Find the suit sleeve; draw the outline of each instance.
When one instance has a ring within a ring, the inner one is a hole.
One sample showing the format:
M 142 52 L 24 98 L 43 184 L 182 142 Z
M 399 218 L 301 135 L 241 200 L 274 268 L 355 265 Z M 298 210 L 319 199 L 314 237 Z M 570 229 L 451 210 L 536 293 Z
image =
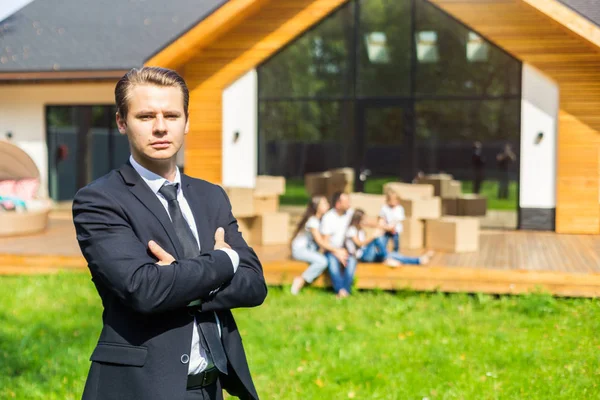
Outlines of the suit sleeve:
M 218 216 L 219 226 L 223 226 L 225 230 L 225 242 L 239 254 L 240 262 L 237 271 L 232 279 L 213 295 L 203 301 L 202 306 L 202 311 L 214 311 L 245 307 L 254 307 L 263 303 L 267 295 L 267 288 L 263 274 L 262 266 L 256 254 L 247 244 L 239 231 L 237 221 L 233 216 L 230 201 L 222 188 L 220 189 L 223 199 Z
M 228 282 L 233 276 L 230 257 L 223 251 L 211 251 L 193 259 L 175 261 L 171 265 L 159 266 L 145 244 L 140 241 L 133 230 L 124 211 L 106 190 L 92 186 L 81 189 L 76 195 L 73 204 L 73 218 L 79 245 L 94 278 L 98 279 L 126 305 L 138 312 L 148 314 L 184 307 L 192 300 L 209 295 L 211 291 Z

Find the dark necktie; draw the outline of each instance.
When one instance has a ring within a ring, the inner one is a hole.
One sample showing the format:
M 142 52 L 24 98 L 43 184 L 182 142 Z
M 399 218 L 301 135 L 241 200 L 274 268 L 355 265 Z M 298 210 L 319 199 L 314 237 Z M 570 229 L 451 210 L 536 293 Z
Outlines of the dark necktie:
M 168 210 L 177 236 L 184 251 L 184 257 L 187 259 L 197 257 L 200 253 L 200 249 L 189 225 L 183 216 L 177 197 L 177 193 L 179 185 L 178 183 L 171 185 L 164 184 L 158 191 L 164 196 L 168 203 Z
M 177 193 L 179 185 L 178 183 L 171 185 L 164 184 L 158 192 L 164 196 L 168 203 L 168 210 L 177 236 L 184 250 L 184 258 L 194 258 L 200 254 L 200 249 L 189 225 L 183 216 L 177 197 Z M 196 313 L 198 325 L 202 334 L 200 339 L 203 346 L 207 352 L 209 357 L 220 372 L 227 374 L 227 359 L 219 334 L 215 318 L 208 313 Z

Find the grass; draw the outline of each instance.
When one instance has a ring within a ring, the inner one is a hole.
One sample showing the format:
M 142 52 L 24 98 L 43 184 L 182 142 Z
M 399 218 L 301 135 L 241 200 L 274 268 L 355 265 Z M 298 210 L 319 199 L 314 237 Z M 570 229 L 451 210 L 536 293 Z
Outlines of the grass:
M 236 316 L 259 393 L 263 399 L 542 399 L 590 399 L 599 397 L 600 301 L 589 299 L 556 299 L 544 294 L 497 297 L 478 295 L 403 292 L 391 293 L 378 291 L 360 292 L 345 301 L 337 301 L 328 291 L 308 289 L 296 297 L 289 295 L 286 288 L 271 288 L 264 306 L 249 310 L 236 310 Z M 87 274 L 61 274 L 49 276 L 1 277 L 0 282 L 3 289 L 0 303 L 0 399 L 79 399 L 89 366 L 88 358 L 100 333 L 101 305 Z
M 480 194 L 485 195 L 488 200 L 488 209 L 495 210 L 511 210 L 515 211 L 517 207 L 517 195 L 518 187 L 517 182 L 511 181 L 509 187 L 509 199 L 498 199 L 498 181 L 484 181 L 481 188 Z M 308 195 L 305 189 L 303 179 L 294 178 L 286 180 L 286 193 L 280 197 L 280 203 L 284 205 L 305 205 L 308 201 Z M 385 178 L 375 178 L 367 180 L 365 186 L 365 193 L 379 194 L 383 193 L 383 185 L 388 182 L 396 181 L 396 178 L 390 177 Z M 472 193 L 472 181 L 462 181 L 462 189 L 463 193 Z
M 480 194 L 486 196 L 488 201 L 488 208 L 492 210 L 511 210 L 516 211 L 517 207 L 517 201 L 518 185 L 516 181 L 511 181 L 509 185 L 509 195 L 508 199 L 498 199 L 498 181 L 484 181 L 481 187 Z M 463 193 L 473 193 L 473 188 L 472 181 L 462 181 L 462 189 Z

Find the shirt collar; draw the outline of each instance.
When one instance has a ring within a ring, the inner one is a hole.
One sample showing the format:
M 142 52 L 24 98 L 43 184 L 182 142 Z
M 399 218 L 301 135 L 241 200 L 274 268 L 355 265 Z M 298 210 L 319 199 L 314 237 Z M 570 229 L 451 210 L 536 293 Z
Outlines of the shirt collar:
M 167 182 L 172 184 L 177 182 L 179 185 L 178 194 L 181 189 L 181 176 L 178 167 L 176 167 L 176 173 L 174 181 L 170 182 L 166 179 L 142 166 L 130 155 L 129 161 L 133 167 L 154 193 L 157 194 L 166 181 Z

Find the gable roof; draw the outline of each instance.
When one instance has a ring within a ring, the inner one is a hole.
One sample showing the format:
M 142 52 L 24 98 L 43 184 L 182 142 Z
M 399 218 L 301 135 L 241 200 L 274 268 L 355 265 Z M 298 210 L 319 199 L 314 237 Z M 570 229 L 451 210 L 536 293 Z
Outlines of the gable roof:
M 559 0 L 560 3 L 562 3 L 597 25 L 600 26 L 600 0 Z
M 128 70 L 134 67 L 141 67 L 144 62 L 197 24 L 229 0 L 124 0 L 35 0 L 0 23 L 0 73 L 15 72 L 19 73 L 52 71 L 105 71 Z

